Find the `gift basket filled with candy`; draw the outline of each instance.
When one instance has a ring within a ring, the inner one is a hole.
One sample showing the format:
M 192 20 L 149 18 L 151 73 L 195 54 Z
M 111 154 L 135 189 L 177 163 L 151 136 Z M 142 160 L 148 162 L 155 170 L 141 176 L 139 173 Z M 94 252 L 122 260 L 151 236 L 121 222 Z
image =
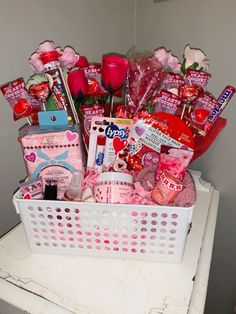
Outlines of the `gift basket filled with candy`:
M 232 97 L 235 91 L 234 87 L 226 86 L 217 98 L 207 90 L 207 84 L 211 76 L 208 71 L 209 61 L 200 49 L 194 49 L 187 45 L 181 61 L 163 48 L 157 49 L 153 52 L 138 53 L 133 47 L 125 56 L 112 53 L 103 56 L 101 63 L 88 62 L 87 58 L 76 53 L 72 47 L 59 48 L 50 40 L 39 45 L 37 51 L 30 56 L 29 63 L 35 73 L 26 81 L 22 77 L 1 85 L 1 91 L 12 109 L 14 120 L 26 119 L 27 123 L 19 129 L 18 138 L 26 168 L 27 178 L 19 183 L 19 188 L 13 197 L 13 203 L 21 218 L 30 248 L 34 252 L 114 257 L 171 262 L 180 262 L 182 258 L 196 199 L 196 190 L 193 177 L 187 169 L 192 161 L 205 152 L 226 125 L 226 120 L 219 116 Z

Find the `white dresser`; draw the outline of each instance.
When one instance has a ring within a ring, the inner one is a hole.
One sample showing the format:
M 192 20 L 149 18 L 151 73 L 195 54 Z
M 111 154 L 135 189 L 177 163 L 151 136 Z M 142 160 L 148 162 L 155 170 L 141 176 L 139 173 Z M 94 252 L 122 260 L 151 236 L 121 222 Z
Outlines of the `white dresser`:
M 4 305 L 5 310 L 12 305 L 20 310 L 13 313 L 52 314 L 136 314 L 203 314 L 205 302 L 211 258 L 219 198 L 219 193 L 208 183 L 202 181 L 200 177 L 201 173 L 193 171 L 198 193 L 197 198 L 197 204 L 194 210 L 191 231 L 188 237 L 183 262 L 179 264 L 172 264 L 103 258 L 38 254 L 34 254 L 29 251 L 22 226 L 18 226 L 0 239 L 0 299 L 8 304 Z M 1 309 L 0 302 L 0 314 L 6 314 Z

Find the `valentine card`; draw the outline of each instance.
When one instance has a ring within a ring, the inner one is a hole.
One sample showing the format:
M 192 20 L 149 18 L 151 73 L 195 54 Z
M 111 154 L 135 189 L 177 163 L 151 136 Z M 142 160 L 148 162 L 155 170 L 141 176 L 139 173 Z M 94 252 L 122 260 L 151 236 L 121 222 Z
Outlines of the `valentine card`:
M 131 137 L 131 133 L 133 125 L 133 120 L 129 119 L 124 119 L 97 117 L 93 117 L 91 122 L 90 137 L 88 157 L 87 168 L 95 168 L 98 172 L 107 171 L 121 171 L 127 168 L 127 161 L 129 153 L 129 145 Z

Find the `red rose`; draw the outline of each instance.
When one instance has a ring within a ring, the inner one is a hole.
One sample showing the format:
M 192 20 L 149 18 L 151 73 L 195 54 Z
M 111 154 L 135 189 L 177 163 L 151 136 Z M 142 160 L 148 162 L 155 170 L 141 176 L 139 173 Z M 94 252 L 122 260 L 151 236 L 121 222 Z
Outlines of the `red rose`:
M 89 66 L 89 63 L 86 57 L 84 56 L 80 56 L 78 60 L 75 64 L 74 67 L 77 67 L 84 68 Z
M 129 63 L 127 59 L 117 55 L 111 54 L 103 57 L 102 62 L 102 67 L 101 71 L 102 79 L 102 83 L 105 89 L 111 94 L 112 94 L 120 89 L 124 83 L 126 78 L 127 72 L 129 68 Z
M 80 102 L 83 98 L 87 96 L 88 84 L 88 82 L 83 71 L 81 70 L 73 70 L 75 71 L 70 71 L 68 75 L 68 85 L 73 98 L 77 101 Z

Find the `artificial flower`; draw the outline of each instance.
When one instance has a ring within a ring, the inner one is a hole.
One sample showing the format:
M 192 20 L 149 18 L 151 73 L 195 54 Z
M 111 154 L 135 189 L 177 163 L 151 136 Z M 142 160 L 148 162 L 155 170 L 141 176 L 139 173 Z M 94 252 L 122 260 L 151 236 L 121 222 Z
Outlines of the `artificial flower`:
M 39 53 L 53 51 L 55 50 L 55 45 L 53 41 L 47 41 L 43 42 L 43 43 L 39 45 L 37 52 L 37 53 L 41 54 Z
M 34 71 L 38 73 L 42 73 L 44 70 L 43 64 L 41 60 L 40 61 L 38 53 L 33 53 L 30 58 L 29 61 L 29 63 L 31 67 L 33 70 Z
M 168 51 L 164 48 L 158 48 L 154 53 L 154 58 L 158 59 L 159 62 L 168 70 L 175 72 L 179 72 L 181 67 L 181 65 L 178 60 L 178 58 L 172 55 L 170 51 Z
M 86 57 L 84 56 L 79 56 L 79 58 L 75 64 L 74 67 L 85 68 L 89 66 L 89 63 Z
M 110 94 L 114 94 L 114 92 L 118 91 L 123 85 L 125 81 L 128 69 L 129 69 L 129 63 L 127 59 L 123 57 L 114 54 L 110 54 L 103 57 L 102 62 L 101 74 L 102 78 L 102 83 L 104 87 Z
M 77 69 L 78 70 L 71 71 L 69 72 L 68 77 L 68 85 L 73 98 L 78 102 L 80 102 L 87 96 L 88 90 L 88 82 L 85 76 L 84 71 Z
M 199 49 L 192 48 L 188 45 L 187 45 L 184 50 L 184 66 L 185 70 L 190 67 L 193 68 L 197 70 L 208 70 L 209 64 L 209 60 L 207 59 L 205 54 Z
M 67 67 L 68 69 L 72 69 L 75 65 L 79 59 L 80 57 L 79 55 L 75 53 L 74 49 L 70 47 L 65 47 L 62 53 L 59 57 L 59 62 L 60 60 L 61 65 Z

